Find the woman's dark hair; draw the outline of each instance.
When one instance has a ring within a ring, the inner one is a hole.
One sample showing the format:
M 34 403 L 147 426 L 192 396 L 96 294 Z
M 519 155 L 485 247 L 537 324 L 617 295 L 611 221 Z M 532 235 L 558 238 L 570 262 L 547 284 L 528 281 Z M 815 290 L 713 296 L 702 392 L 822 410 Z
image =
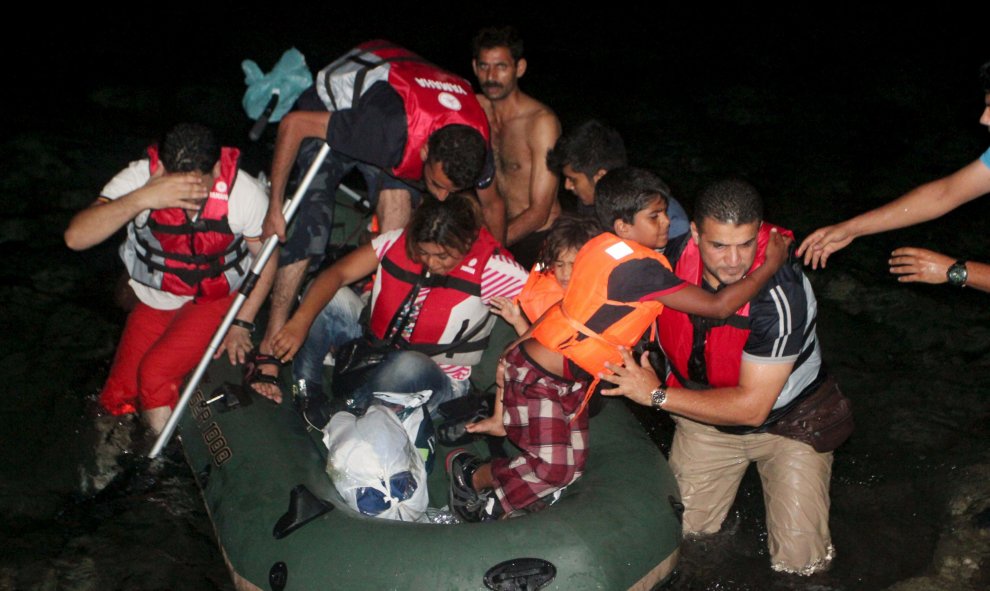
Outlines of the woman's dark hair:
M 414 248 L 418 243 L 435 243 L 445 248 L 455 250 L 463 254 L 468 252 L 477 238 L 481 227 L 479 205 L 473 191 L 464 191 L 450 194 L 445 200 L 441 201 L 430 195 L 426 195 L 422 203 L 415 211 L 407 229 L 407 254 L 415 260 Z
M 540 252 L 539 262 L 544 269 L 551 269 L 554 263 L 562 253 L 570 249 L 580 250 L 583 245 L 596 236 L 602 233 L 602 229 L 594 218 L 584 216 L 580 217 L 572 214 L 563 214 L 555 220 L 549 229 Z

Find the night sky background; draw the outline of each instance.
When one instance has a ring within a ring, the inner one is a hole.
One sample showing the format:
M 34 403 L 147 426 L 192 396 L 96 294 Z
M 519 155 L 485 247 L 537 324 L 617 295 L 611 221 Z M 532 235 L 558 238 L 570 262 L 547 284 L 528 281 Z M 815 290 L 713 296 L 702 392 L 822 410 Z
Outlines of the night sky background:
M 990 8 L 971 12 L 871 7 L 773 10 L 749 7 L 716 8 L 683 3 L 640 5 L 611 2 L 583 10 L 571 3 L 505 3 L 456 9 L 451 3 L 395 8 L 377 2 L 364 11 L 347 4 L 329 6 L 287 2 L 262 10 L 249 7 L 190 9 L 142 6 L 126 13 L 77 5 L 54 17 L 11 20 L 7 26 L 28 30 L 27 40 L 11 48 L 11 105 L 7 132 L 68 131 L 95 151 L 128 158 L 177 120 L 196 119 L 219 128 L 226 141 L 246 148 L 248 169 L 267 168 L 271 137 L 252 147 L 245 137 L 250 124 L 239 105 L 244 86 L 239 61 L 251 57 L 267 72 L 286 48 L 299 47 L 314 72 L 358 42 L 379 36 L 390 39 L 473 81 L 470 69 L 470 41 L 479 26 L 515 23 L 526 39 L 529 69 L 520 87 L 556 110 L 565 128 L 595 116 L 615 125 L 626 138 L 633 163 L 656 169 L 688 206 L 700 186 L 718 176 L 742 174 L 763 189 L 772 215 L 778 198 L 782 203 L 776 219 L 805 232 L 820 224 L 807 213 L 844 215 L 892 197 L 913 184 L 953 170 L 982 151 L 987 139 L 975 121 L 982 101 L 974 72 L 990 55 L 985 33 Z

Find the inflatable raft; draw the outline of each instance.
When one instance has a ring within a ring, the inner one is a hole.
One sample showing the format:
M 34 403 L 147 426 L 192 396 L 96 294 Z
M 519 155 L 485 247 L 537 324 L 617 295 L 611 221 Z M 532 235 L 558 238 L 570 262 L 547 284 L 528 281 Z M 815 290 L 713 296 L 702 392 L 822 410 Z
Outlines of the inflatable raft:
M 559 501 L 544 511 L 490 523 L 458 524 L 409 523 L 365 517 L 345 504 L 324 471 L 327 451 L 320 440 L 321 432 L 310 430 L 288 402 L 280 406 L 240 388 L 240 368 L 231 367 L 225 357 L 213 363 L 188 408 L 179 430 L 188 462 L 195 473 L 227 564 L 238 589 L 306 590 L 321 589 L 421 589 L 425 590 L 508 589 L 652 589 L 667 579 L 676 562 L 681 535 L 679 494 L 675 480 L 659 450 L 621 400 L 609 400 L 591 421 L 590 452 L 584 476 L 569 487 Z M 447 505 L 447 482 L 442 460 L 448 450 L 441 448 L 429 483 L 430 507 Z M 488 456 L 487 447 L 478 442 L 478 454 Z M 479 370 L 475 379 L 491 379 Z

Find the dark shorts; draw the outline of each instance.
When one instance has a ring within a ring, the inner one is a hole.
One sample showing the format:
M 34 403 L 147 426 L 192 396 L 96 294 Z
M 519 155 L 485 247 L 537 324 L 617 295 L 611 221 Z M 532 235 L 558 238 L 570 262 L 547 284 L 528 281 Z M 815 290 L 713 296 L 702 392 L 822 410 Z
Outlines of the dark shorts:
M 382 189 L 404 189 L 410 192 L 413 207 L 417 206 L 421 198 L 419 190 L 393 177 L 377 167 L 354 159 L 341 153 L 332 150 L 310 185 L 296 214 L 289 227 L 287 239 L 280 251 L 279 265 L 285 265 L 311 258 L 311 267 L 318 267 L 326 252 L 332 232 L 336 191 L 341 181 L 347 174 L 356 169 L 364 178 L 371 207 L 376 207 L 378 195 Z M 303 140 L 296 163 L 292 188 L 301 181 L 322 145 L 321 141 L 314 139 Z

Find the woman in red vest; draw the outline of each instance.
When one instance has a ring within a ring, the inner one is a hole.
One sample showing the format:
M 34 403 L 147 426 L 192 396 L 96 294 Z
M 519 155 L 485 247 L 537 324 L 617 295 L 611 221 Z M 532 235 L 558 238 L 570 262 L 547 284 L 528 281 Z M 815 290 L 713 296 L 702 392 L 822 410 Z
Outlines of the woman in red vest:
M 297 358 L 295 373 L 306 382 L 306 390 L 321 393 L 321 362 L 328 350 L 310 345 L 356 329 L 359 321 L 354 313 L 339 313 L 348 306 L 327 305 L 346 290 L 340 288 L 375 272 L 368 324 L 362 327 L 367 338 L 385 348 L 394 349 L 362 385 L 350 392 L 336 392 L 359 407 L 370 403 L 373 393 L 418 393 L 429 398 L 428 409 L 432 411 L 444 401 L 467 393 L 471 366 L 479 362 L 495 319 L 488 306 L 494 297 L 516 297 L 526 281 L 527 274 L 481 225 L 477 203 L 472 195 L 460 192 L 442 202 L 429 197 L 416 211 L 407 228 L 382 234 L 321 273 L 310 287 L 297 311 L 273 340 L 273 353 L 284 362 Z M 280 401 L 280 394 L 269 396 Z

